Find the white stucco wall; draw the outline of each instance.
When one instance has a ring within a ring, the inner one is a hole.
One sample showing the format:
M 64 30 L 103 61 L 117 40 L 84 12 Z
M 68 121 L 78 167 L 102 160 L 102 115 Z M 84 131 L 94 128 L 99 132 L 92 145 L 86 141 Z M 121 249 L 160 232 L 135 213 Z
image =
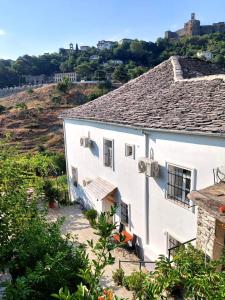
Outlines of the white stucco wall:
M 79 196 L 85 197 L 82 192 L 86 190 L 82 186 L 83 179 L 87 177 L 94 180 L 98 176 L 110 182 L 118 188 L 117 198 L 131 206 L 131 218 L 130 230 L 139 236 L 143 236 L 144 220 L 144 195 L 145 187 L 143 179 L 143 175 L 138 173 L 137 165 L 138 157 L 142 157 L 145 155 L 144 138 L 140 131 L 129 129 L 118 128 L 102 124 L 92 123 L 81 121 L 65 121 L 65 127 L 67 146 L 68 171 L 71 178 L 71 166 L 78 168 L 78 179 L 80 186 Z M 112 139 L 114 140 L 114 170 L 103 165 L 103 138 Z M 91 140 L 94 141 L 94 145 L 92 149 L 80 147 L 80 137 L 87 136 L 89 132 Z M 131 144 L 135 144 L 135 159 L 125 157 L 125 143 Z M 102 208 L 102 202 L 92 198 L 88 198 L 99 212 Z
M 116 197 L 130 205 L 131 210 L 130 221 L 130 230 L 141 238 L 140 243 L 144 248 L 146 257 L 152 259 L 156 259 L 159 254 L 167 254 L 167 232 L 182 243 L 195 237 L 197 229 L 197 208 L 193 214 L 193 209 L 186 209 L 166 199 L 167 175 L 167 164 L 169 163 L 193 170 L 194 170 L 192 178 L 196 177 L 196 182 L 192 181 L 192 187 L 199 189 L 213 184 L 213 168 L 223 165 L 225 165 L 225 139 L 212 137 L 154 132 L 149 133 L 149 150 L 154 153 L 154 159 L 158 161 L 160 165 L 160 175 L 159 179 L 149 178 L 149 244 L 146 243 L 145 175 L 138 173 L 138 158 L 145 156 L 145 138 L 142 131 L 138 130 L 86 121 L 72 120 L 65 120 L 66 149 L 68 162 L 68 170 L 71 178 L 71 166 L 78 167 L 78 178 L 80 185 L 79 193 L 86 190 L 82 186 L 82 180 L 87 177 L 93 179 L 99 176 L 117 186 L 119 191 Z M 113 170 L 103 165 L 103 138 L 114 139 L 114 157 L 115 169 Z M 90 137 L 94 142 L 94 146 L 92 150 L 80 146 L 80 136 L 87 136 L 90 132 Z M 125 156 L 125 143 L 131 144 L 135 144 L 135 160 Z M 89 199 L 99 212 L 102 210 L 102 203 L 90 197 Z M 119 215 L 115 220 L 119 221 Z

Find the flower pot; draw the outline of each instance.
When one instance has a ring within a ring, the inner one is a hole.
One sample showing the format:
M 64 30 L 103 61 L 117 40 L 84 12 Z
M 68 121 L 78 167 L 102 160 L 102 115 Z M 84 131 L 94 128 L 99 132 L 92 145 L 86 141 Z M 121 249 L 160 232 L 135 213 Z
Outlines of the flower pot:
M 219 212 L 221 213 L 225 213 L 225 205 L 219 207 Z
M 53 200 L 49 202 L 49 208 L 53 208 L 52 209 L 56 208 L 56 204 L 55 200 Z

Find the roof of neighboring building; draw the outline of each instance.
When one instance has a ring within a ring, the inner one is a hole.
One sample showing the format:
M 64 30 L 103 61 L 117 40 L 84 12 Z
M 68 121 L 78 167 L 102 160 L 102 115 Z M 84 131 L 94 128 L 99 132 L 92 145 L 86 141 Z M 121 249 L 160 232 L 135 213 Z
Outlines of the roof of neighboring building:
M 225 205 L 225 182 L 223 181 L 209 187 L 202 189 L 198 191 L 192 191 L 188 196 L 194 203 L 205 210 L 211 215 L 215 217 L 218 220 L 223 223 L 225 223 L 225 214 L 220 212 L 219 209 L 220 207 Z
M 214 64 L 196 59 L 180 57 L 172 57 L 164 62 L 137 78 L 128 82 L 121 87 L 97 99 L 75 108 L 70 109 L 62 114 L 61 117 L 67 119 L 69 118 L 100 121 L 106 123 L 110 123 L 141 128 L 182 131 L 197 133 L 204 133 L 225 134 L 225 70 Z

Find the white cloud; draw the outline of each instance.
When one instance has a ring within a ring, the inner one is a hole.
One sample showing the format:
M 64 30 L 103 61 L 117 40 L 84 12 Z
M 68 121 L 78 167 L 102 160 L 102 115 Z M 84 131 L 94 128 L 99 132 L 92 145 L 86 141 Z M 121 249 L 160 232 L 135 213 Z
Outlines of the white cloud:
M 6 34 L 5 30 L 1 29 L 0 30 L 0 36 L 6 35 Z

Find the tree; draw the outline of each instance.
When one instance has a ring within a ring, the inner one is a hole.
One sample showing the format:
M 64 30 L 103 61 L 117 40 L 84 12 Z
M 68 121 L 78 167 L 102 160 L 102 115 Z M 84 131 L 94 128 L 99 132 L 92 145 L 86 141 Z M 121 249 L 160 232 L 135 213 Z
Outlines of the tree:
M 81 79 L 90 79 L 91 75 L 92 75 L 92 71 L 89 63 L 83 63 L 79 65 L 75 68 L 76 73 L 77 71 L 77 76 Z
M 129 77 L 127 71 L 123 65 L 118 66 L 116 67 L 114 73 L 113 71 L 113 75 L 112 75 L 114 80 L 124 83 L 128 81 Z

